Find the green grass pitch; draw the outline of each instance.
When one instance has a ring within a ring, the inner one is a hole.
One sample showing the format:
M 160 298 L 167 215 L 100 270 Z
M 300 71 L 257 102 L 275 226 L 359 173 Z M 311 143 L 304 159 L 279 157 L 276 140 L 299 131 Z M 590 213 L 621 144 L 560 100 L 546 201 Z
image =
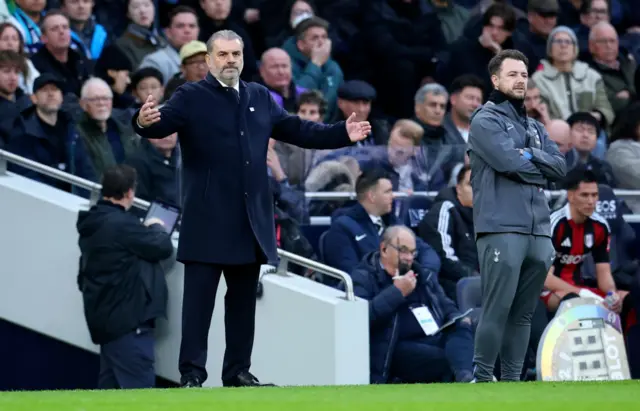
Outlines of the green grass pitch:
M 625 381 L 621 382 L 541 383 L 456 384 L 319 387 L 253 388 L 227 389 L 183 389 L 111 391 L 5 392 L 0 394 L 0 411 L 152 411 L 156 410 L 203 411 L 303 411 L 311 410 L 346 411 L 412 410 L 461 411 L 567 411 L 640 410 L 640 381 Z

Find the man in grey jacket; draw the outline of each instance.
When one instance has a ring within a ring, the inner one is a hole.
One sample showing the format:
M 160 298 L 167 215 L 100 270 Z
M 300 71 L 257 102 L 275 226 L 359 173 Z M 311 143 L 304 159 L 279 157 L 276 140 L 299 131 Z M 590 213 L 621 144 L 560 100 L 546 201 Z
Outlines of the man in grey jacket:
M 494 88 L 487 103 L 472 115 L 469 143 L 474 222 L 481 275 L 483 313 L 475 335 L 475 382 L 492 381 L 494 365 L 499 353 L 501 362 L 501 380 L 519 381 L 529 340 L 531 319 L 547 273 L 555 255 L 550 236 L 550 213 L 543 188 L 548 182 L 561 179 L 565 174 L 565 162 L 556 145 L 549 137 L 541 123 L 527 117 L 524 102 L 528 82 L 527 59 L 520 51 L 504 49 L 491 60 L 488 68 Z

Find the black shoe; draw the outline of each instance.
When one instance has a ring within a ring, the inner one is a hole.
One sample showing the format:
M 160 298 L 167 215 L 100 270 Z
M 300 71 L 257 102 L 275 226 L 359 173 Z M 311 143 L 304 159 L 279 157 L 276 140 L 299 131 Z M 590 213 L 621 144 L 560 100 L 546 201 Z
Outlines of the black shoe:
M 257 378 L 248 371 L 243 371 L 231 379 L 223 382 L 223 387 L 253 387 L 270 386 L 274 387 L 274 384 L 261 384 Z
M 202 382 L 200 378 L 196 376 L 183 376 L 181 379 L 181 387 L 184 388 L 201 388 L 202 386 Z

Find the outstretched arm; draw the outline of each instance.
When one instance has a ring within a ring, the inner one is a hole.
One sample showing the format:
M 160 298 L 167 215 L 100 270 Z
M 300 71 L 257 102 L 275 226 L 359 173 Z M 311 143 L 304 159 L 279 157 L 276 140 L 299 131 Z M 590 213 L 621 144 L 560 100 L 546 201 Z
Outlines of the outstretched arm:
M 151 94 L 141 108 L 134 115 L 132 119 L 132 123 L 135 132 L 144 138 L 153 139 L 161 139 L 181 130 L 187 122 L 189 108 L 187 102 L 186 93 L 183 87 L 179 87 L 169 100 L 162 108 L 158 108 L 155 100 Z

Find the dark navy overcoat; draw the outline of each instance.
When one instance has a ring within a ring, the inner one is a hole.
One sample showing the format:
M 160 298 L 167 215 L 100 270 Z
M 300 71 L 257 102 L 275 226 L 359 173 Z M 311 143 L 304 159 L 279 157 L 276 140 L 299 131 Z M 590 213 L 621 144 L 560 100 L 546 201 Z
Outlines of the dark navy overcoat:
M 209 73 L 203 81 L 183 84 L 161 109 L 161 120 L 152 126 L 141 128 L 137 126 L 137 114 L 132 118 L 136 133 L 145 138 L 163 138 L 174 132 L 178 133 L 182 151 L 183 177 L 183 215 L 180 234 L 178 256 L 178 261 L 233 265 L 277 260 L 274 221 L 273 199 L 268 180 L 266 158 L 269 137 L 305 148 L 324 149 L 340 148 L 351 144 L 344 122 L 326 125 L 305 121 L 287 113 L 275 103 L 267 89 L 262 84 L 239 82 L 239 97 L 233 89 L 225 87 Z

